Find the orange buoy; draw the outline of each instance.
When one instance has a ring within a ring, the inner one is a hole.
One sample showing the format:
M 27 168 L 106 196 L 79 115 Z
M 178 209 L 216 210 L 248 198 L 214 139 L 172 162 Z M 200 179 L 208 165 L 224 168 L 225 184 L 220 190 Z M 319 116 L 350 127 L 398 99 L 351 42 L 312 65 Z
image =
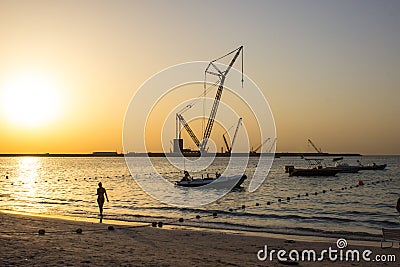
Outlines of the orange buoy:
M 365 183 L 361 180 L 359 180 L 358 183 L 359 186 L 363 186 L 364 184 Z

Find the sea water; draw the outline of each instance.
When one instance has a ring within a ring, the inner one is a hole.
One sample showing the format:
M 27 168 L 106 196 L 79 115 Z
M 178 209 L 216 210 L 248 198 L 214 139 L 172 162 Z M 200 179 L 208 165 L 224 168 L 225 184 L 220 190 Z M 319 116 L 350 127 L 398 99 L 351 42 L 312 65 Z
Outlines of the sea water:
M 347 237 L 366 240 L 378 240 L 381 236 L 381 228 L 400 227 L 399 216 L 395 208 L 396 202 L 400 195 L 400 156 L 364 156 L 362 157 L 349 157 L 344 160 L 350 164 L 357 164 L 357 159 L 366 163 L 389 164 L 385 171 L 363 171 L 353 174 L 338 174 L 334 177 L 289 177 L 284 171 L 283 165 L 305 166 L 305 160 L 298 158 L 288 158 L 284 157 L 275 159 L 271 169 L 263 184 L 254 192 L 250 193 L 247 189 L 252 174 L 257 166 L 258 158 L 252 157 L 247 164 L 246 173 L 249 177 L 240 189 L 233 190 L 218 201 L 199 207 L 194 207 L 196 203 L 188 203 L 188 208 L 179 208 L 162 203 L 146 194 L 135 182 L 132 176 L 148 177 L 151 183 L 152 173 L 147 169 L 137 169 L 134 174 L 130 174 L 123 157 L 4 157 L 0 158 L 0 210 L 36 214 L 62 216 L 72 216 L 78 218 L 98 218 L 98 212 L 96 191 L 98 182 L 102 182 L 107 191 L 110 202 L 105 202 L 104 221 L 110 220 L 147 222 L 162 221 L 170 224 L 204 228 L 271 233 L 339 237 Z M 161 175 L 173 183 L 182 178 L 182 172 L 170 165 L 166 158 L 152 158 L 151 161 Z M 213 163 L 204 173 L 222 172 L 228 163 L 229 158 L 216 158 Z M 325 158 L 327 165 L 333 165 L 332 158 Z M 357 186 L 360 179 L 364 182 L 365 186 Z M 140 162 L 145 160 L 139 157 L 134 159 Z M 184 222 L 179 222 L 179 218 L 183 218 Z

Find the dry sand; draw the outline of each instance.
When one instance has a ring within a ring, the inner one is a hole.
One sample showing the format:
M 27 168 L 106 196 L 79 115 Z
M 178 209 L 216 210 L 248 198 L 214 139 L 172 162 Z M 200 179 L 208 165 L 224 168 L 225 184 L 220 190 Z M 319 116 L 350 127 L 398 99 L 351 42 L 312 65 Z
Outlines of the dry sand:
M 315 242 L 295 241 L 282 238 L 263 237 L 229 233 L 192 230 L 180 228 L 172 229 L 145 227 L 129 227 L 121 225 L 114 225 L 115 231 L 108 230 L 108 224 L 66 220 L 61 219 L 0 213 L 0 266 L 284 266 L 275 257 L 273 261 L 258 261 L 257 252 L 267 244 L 269 249 L 301 250 L 310 249 L 321 251 L 329 247 L 337 248 L 335 242 Z M 372 250 L 376 254 L 395 254 L 397 262 L 382 263 L 372 262 L 348 262 L 340 261 L 332 262 L 328 260 L 322 262 L 299 262 L 299 266 L 397 266 L 400 259 L 400 250 L 396 243 L 396 248 L 384 249 L 377 247 L 354 246 L 350 240 L 348 249 Z M 46 233 L 40 237 L 38 233 L 39 229 L 45 229 Z M 83 230 L 82 234 L 75 233 L 79 227 Z

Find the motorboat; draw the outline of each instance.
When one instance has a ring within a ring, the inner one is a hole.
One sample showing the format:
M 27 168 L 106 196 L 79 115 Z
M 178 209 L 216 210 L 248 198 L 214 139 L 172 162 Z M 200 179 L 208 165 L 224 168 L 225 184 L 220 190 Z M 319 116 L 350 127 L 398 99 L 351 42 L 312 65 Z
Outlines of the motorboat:
M 335 176 L 339 171 L 338 169 L 326 167 L 322 167 L 320 168 L 293 168 L 289 170 L 289 175 L 290 177 L 295 176 L 304 176 L 308 177 L 319 176 Z
M 199 187 L 207 185 L 213 183 L 213 185 L 220 187 L 223 186 L 231 186 L 234 184 L 233 188 L 234 187 L 238 187 L 243 184 L 243 183 L 247 178 L 246 174 L 226 177 L 221 175 L 217 173 L 216 177 L 210 178 L 212 177 L 200 178 L 194 178 L 189 176 L 186 172 L 185 175 L 182 179 L 182 180 L 176 182 L 177 187 L 178 186 L 187 187 Z
M 343 162 L 336 162 L 335 166 L 333 167 L 326 167 L 329 169 L 333 169 L 338 170 L 339 173 L 357 173 L 360 169 L 360 167 L 358 166 L 353 166 Z
M 358 159 L 359 166 L 358 166 L 360 170 L 384 170 L 387 166 L 387 164 L 379 164 L 371 163 L 373 164 L 363 165 Z
M 316 177 L 319 176 L 335 176 L 340 170 L 334 167 L 323 167 L 322 164 L 322 160 L 324 159 L 316 159 L 304 158 L 307 162 L 309 166 L 308 168 L 297 168 L 291 165 L 285 166 L 285 172 L 289 172 L 289 177 L 296 176 Z

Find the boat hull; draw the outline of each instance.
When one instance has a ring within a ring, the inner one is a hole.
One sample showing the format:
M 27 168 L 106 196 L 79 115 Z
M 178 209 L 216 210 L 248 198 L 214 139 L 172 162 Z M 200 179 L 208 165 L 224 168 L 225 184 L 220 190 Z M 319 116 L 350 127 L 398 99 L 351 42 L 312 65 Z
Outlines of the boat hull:
M 315 177 L 318 176 L 335 176 L 339 171 L 340 170 L 326 168 L 314 169 L 308 169 L 294 168 L 289 174 L 290 177 L 295 176 Z
M 360 170 L 384 170 L 387 166 L 387 164 L 383 164 L 381 165 L 367 165 L 359 166 Z
M 340 166 L 336 167 L 327 167 L 328 169 L 337 170 L 338 170 L 338 173 L 357 173 L 360 169 L 360 167 L 358 166 Z

